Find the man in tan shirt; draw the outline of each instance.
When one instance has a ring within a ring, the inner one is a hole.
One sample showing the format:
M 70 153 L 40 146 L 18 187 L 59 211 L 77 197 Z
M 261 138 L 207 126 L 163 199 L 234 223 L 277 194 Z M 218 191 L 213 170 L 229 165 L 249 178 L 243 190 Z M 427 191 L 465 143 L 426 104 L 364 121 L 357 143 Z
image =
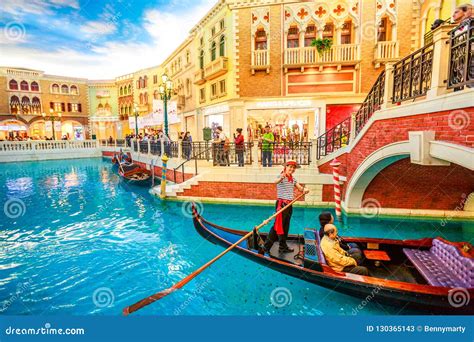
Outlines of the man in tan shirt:
M 345 250 L 341 248 L 337 239 L 337 229 L 335 225 L 331 224 L 327 224 L 324 228 L 324 235 L 321 241 L 320 247 L 324 254 L 325 258 L 327 262 L 330 267 L 337 271 L 352 273 L 367 276 L 368 274 L 368 269 L 363 266 L 358 266 L 356 260 L 350 256 Z

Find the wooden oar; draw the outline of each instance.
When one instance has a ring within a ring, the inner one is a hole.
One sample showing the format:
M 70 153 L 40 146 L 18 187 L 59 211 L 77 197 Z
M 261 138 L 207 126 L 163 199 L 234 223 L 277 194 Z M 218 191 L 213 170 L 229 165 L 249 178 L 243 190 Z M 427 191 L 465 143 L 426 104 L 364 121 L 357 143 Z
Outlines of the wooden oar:
M 275 217 L 279 214 L 283 212 L 286 208 L 290 206 L 304 195 L 304 192 L 293 200 L 285 206 L 263 221 L 260 225 L 256 226 L 253 230 L 246 234 L 240 239 L 225 250 L 202 266 L 192 273 L 180 281 L 169 288 L 159 292 L 153 295 L 143 299 L 134 304 L 127 307 L 123 309 L 123 314 L 127 315 L 136 311 L 168 295 L 181 288 L 188 283 L 203 271 L 211 265 L 216 261 L 226 254 L 261 228 L 266 225 Z

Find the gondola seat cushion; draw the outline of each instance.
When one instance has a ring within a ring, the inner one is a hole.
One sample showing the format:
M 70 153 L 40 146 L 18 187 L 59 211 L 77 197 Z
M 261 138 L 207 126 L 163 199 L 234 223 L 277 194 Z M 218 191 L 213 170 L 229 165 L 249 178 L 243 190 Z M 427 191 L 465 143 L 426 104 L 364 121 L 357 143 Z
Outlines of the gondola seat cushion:
M 438 239 L 433 239 L 432 247 L 428 250 L 423 250 L 404 248 L 403 250 L 405 254 L 430 285 L 434 286 L 471 288 L 474 287 L 474 260 L 470 258 L 462 256 L 457 248 Z

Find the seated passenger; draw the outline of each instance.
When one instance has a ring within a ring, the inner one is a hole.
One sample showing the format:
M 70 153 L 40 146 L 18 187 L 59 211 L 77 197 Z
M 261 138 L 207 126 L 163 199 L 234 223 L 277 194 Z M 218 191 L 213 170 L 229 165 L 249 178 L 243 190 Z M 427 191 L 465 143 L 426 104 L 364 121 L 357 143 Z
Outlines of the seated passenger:
M 356 274 L 367 276 L 368 274 L 368 269 L 363 266 L 358 266 L 357 261 L 341 248 L 338 240 L 337 239 L 337 228 L 332 224 L 326 224 L 324 231 L 324 235 L 321 241 L 321 249 L 323 252 L 328 265 L 336 271 L 339 271 Z
M 364 261 L 363 253 L 359 247 L 356 243 L 346 243 L 341 236 L 336 236 L 337 239 L 341 248 L 348 252 L 348 254 L 356 260 L 359 265 Z M 334 217 L 330 212 L 326 211 L 320 214 L 319 217 L 320 226 L 319 235 L 321 240 L 324 235 L 324 227 L 328 224 L 334 224 Z

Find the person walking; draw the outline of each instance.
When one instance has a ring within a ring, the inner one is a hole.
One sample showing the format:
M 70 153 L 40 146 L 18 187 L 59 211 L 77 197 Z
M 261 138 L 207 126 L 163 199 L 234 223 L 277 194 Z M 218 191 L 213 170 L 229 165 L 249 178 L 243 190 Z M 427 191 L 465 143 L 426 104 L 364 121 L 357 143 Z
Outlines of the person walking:
M 273 133 L 272 133 L 269 125 L 265 125 L 265 132 L 262 137 L 262 163 L 263 167 L 272 167 L 272 161 L 273 147 L 275 139 Z
M 296 188 L 300 191 L 306 194 L 310 191 L 304 188 L 293 176 L 294 173 L 297 167 L 296 161 L 290 159 L 286 164 L 284 169 L 275 181 L 277 185 L 277 192 L 276 211 L 278 211 L 284 207 L 294 199 L 294 188 Z M 276 218 L 274 224 L 268 235 L 264 245 L 264 251 L 269 254 L 274 243 L 278 240 L 279 242 L 279 253 L 290 253 L 295 251 L 289 247 L 286 242 L 290 226 L 290 222 L 292 214 L 292 206 L 289 206 L 281 213 Z
M 238 166 L 240 167 L 244 167 L 244 152 L 245 150 L 244 137 L 242 133 L 242 128 L 237 128 L 236 130 L 237 134 L 234 134 L 234 137 L 235 151 L 237 155 L 238 162 Z

